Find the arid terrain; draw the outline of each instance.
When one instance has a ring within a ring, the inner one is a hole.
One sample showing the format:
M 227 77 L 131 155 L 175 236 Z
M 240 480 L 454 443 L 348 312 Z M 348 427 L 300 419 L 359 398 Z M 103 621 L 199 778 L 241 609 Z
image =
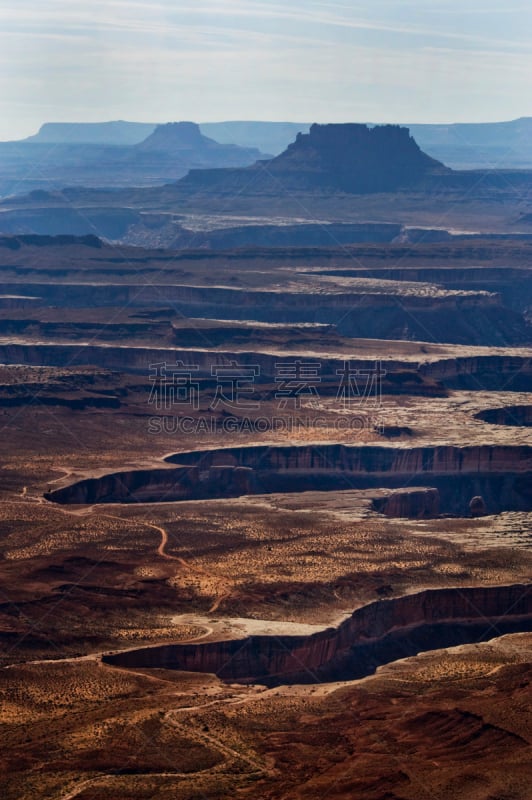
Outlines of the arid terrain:
M 174 249 L 106 242 L 97 236 L 7 235 L 0 237 L 0 431 L 0 703 L 2 796 L 9 800 L 222 798 L 396 800 L 524 800 L 530 796 L 532 737 L 530 702 L 532 623 L 532 245 L 526 233 L 468 236 L 410 234 L 394 219 L 341 241 L 272 243 L 264 219 L 258 225 L 264 243 L 255 247 L 242 232 L 214 222 L 207 211 L 190 213 L 204 242 Z

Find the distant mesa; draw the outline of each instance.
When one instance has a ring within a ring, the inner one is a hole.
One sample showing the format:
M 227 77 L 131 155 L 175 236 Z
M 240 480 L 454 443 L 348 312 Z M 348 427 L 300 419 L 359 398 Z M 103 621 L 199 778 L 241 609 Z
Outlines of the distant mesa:
M 193 171 L 180 182 L 180 186 L 216 191 L 238 187 L 239 183 L 252 183 L 253 193 L 273 191 L 280 188 L 305 191 L 314 190 L 331 190 L 350 193 L 363 193 L 390 192 L 420 184 L 425 177 L 452 172 L 445 165 L 429 156 L 420 149 L 407 128 L 393 125 L 371 127 L 361 124 L 313 124 L 307 134 L 299 133 L 293 143 L 280 155 L 270 160 L 260 162 L 243 170 Z
M 510 121 L 489 123 L 413 124 L 404 123 L 424 151 L 455 169 L 491 168 L 496 165 L 503 169 L 528 169 L 532 167 L 532 118 L 522 118 Z M 144 123 L 119 120 L 96 123 L 44 123 L 37 134 L 26 138 L 25 142 L 35 144 L 60 143 L 64 144 L 135 145 L 145 139 L 156 127 L 156 123 Z M 239 145 L 246 148 L 257 148 L 265 153 L 279 154 L 292 142 L 298 132 L 309 133 L 310 123 L 259 121 L 220 121 L 200 124 L 201 133 L 221 143 Z
M 104 122 L 47 122 L 42 125 L 37 133 L 26 138 L 21 142 L 33 144 L 67 144 L 127 146 L 140 144 L 156 129 L 157 124 L 117 120 Z M 309 123 L 240 121 L 220 121 L 222 122 L 201 123 L 200 128 L 202 134 L 222 144 L 231 144 L 260 151 L 264 153 L 278 154 L 283 151 L 299 131 L 307 132 L 310 127 Z
M 20 195 L 26 192 L 50 187 L 61 188 L 76 186 L 111 189 L 130 187 L 163 185 L 181 178 L 191 169 L 247 166 L 270 156 L 253 147 L 241 147 L 236 144 L 222 144 L 203 135 L 198 125 L 192 122 L 176 122 L 156 126 L 118 122 L 97 124 L 47 124 L 42 126 L 38 134 L 20 142 L 0 142 L 0 196 Z M 38 176 L 33 168 L 37 158 L 39 165 Z
M 198 125 L 192 122 L 174 122 L 158 125 L 148 137 L 136 145 L 136 149 L 142 151 L 155 150 L 168 152 L 174 149 L 188 148 L 193 149 L 208 147 L 219 147 L 218 143 L 211 139 L 202 135 L 201 131 Z
M 43 124 L 37 133 L 22 140 L 27 143 L 80 144 L 117 145 L 126 146 L 136 144 L 146 138 L 155 129 L 155 124 L 149 123 L 131 122 L 119 120 L 106 122 L 90 123 L 47 122 Z
M 215 166 L 239 166 L 252 163 L 256 160 L 265 156 L 256 148 L 245 148 L 232 144 L 221 144 L 214 140 L 203 135 L 198 124 L 191 122 L 174 122 L 158 125 L 148 137 L 134 147 L 135 152 L 142 157 L 147 154 L 160 155 L 166 157 L 176 156 L 189 158 L 192 166 L 197 162 Z
M 281 171 L 306 165 L 314 170 L 326 180 L 348 192 L 388 191 L 417 183 L 424 175 L 436 171 L 448 171 L 444 165 L 422 152 L 407 128 L 391 125 L 372 127 L 359 124 L 341 124 L 319 125 L 314 124 L 308 134 L 299 134 L 286 151 L 271 162 L 272 169 Z

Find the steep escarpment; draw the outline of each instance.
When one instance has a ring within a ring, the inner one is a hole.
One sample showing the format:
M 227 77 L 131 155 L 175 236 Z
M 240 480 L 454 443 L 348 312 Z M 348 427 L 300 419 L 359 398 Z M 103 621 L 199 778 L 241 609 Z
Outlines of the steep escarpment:
M 181 453 L 167 458 L 167 462 L 179 465 L 174 468 L 119 472 L 81 481 L 46 494 L 48 501 L 70 504 L 97 503 L 158 502 L 188 499 L 231 497 L 247 494 L 377 488 L 400 488 L 405 485 L 427 486 L 438 490 L 438 500 L 433 496 L 427 497 L 427 509 L 435 510 L 436 501 L 444 512 L 470 516 L 470 500 L 477 496 L 483 497 L 488 514 L 506 510 L 532 510 L 532 448 L 525 446 L 494 446 L 397 448 L 378 446 L 354 446 L 335 444 L 323 444 L 319 446 L 268 446 L 225 448 Z M 390 514 L 402 516 L 390 505 Z M 411 508 L 420 509 L 417 501 Z
M 247 446 L 178 453 L 167 457 L 167 462 L 183 465 L 196 465 L 203 469 L 224 465 L 255 467 L 259 464 L 262 469 L 295 470 L 338 470 L 363 473 L 414 472 L 421 474 L 425 472 L 438 473 L 501 471 L 512 465 L 516 471 L 529 471 L 532 467 L 532 448 L 525 446 L 488 446 L 399 448 L 375 446 L 355 446 L 339 444 L 321 444 L 317 446 L 308 445 L 294 446 Z
M 330 628 L 310 636 L 253 636 L 245 639 L 184 645 L 169 645 L 145 648 L 103 656 L 103 662 L 124 667 L 161 668 L 213 673 L 223 680 L 272 685 L 291 683 L 312 683 L 359 678 L 372 673 L 378 665 L 423 651 L 478 641 L 504 633 L 532 630 L 532 592 L 530 586 L 514 585 L 510 586 L 430 590 L 389 600 L 380 600 L 357 610 L 337 628 Z
M 101 249 L 104 247 L 102 240 L 92 234 L 77 236 L 67 234 L 54 236 L 31 234 L 14 236 L 0 236 L 0 247 L 9 250 L 17 251 L 25 247 L 33 247 L 58 248 L 75 246 L 78 247 L 87 247 Z
M 275 365 L 279 360 L 279 352 L 276 343 L 266 344 L 258 350 L 224 349 L 211 350 L 189 349 L 187 340 L 184 347 L 170 346 L 143 346 L 135 342 L 120 346 L 108 334 L 106 342 L 98 342 L 92 329 L 75 331 L 77 341 L 33 342 L 25 332 L 17 335 L 13 324 L 7 337 L 6 325 L 4 329 L 4 338 L 0 340 L 0 363 L 36 366 L 61 367 L 68 363 L 72 367 L 96 366 L 100 368 L 141 375 L 146 379 L 153 373 L 149 366 L 159 363 L 174 364 L 179 361 L 194 368 L 199 380 L 212 382 L 212 366 L 229 366 L 233 361 L 242 366 L 259 367 L 260 373 L 255 382 L 257 388 L 261 387 L 264 397 L 273 396 L 272 385 L 277 374 Z M 383 395 L 445 396 L 449 389 L 532 391 L 532 357 L 495 355 L 491 356 L 464 356 L 419 364 L 402 358 L 382 360 L 382 391 Z M 336 397 L 338 391 L 340 371 L 345 369 L 346 358 L 340 355 L 320 357 L 320 396 Z M 349 360 L 350 370 L 360 370 L 362 375 L 375 370 L 376 359 L 364 358 L 353 358 Z M 401 436 L 401 430 L 395 431 L 392 425 L 382 430 L 385 437 Z M 207 330 L 201 337 L 206 344 L 212 342 L 210 334 Z M 91 343 L 83 341 L 90 337 L 94 338 Z
M 63 342 L 33 343 L 28 339 L 16 339 L 12 336 L 0 342 L 0 362 L 8 364 L 25 364 L 37 366 L 60 366 L 66 364 L 73 366 L 97 365 L 104 368 L 142 374 L 147 378 L 150 374 L 150 365 L 160 363 L 175 364 L 177 360 L 194 367 L 199 377 L 212 378 L 212 366 L 228 366 L 232 361 L 244 366 L 259 366 L 260 373 L 255 384 L 270 384 L 270 388 L 276 374 L 275 364 L 279 361 L 279 354 L 275 352 L 231 349 L 217 350 L 179 348 L 169 345 L 165 347 L 134 345 L 120 346 L 115 343 L 96 343 Z M 426 382 L 416 374 L 415 366 L 405 360 L 394 359 L 386 362 L 387 375 L 383 376 L 383 385 L 387 391 L 401 393 L 401 387 L 406 387 L 410 394 L 419 393 L 441 394 L 446 393 L 429 378 Z M 340 357 L 328 357 L 321 360 L 321 375 L 334 382 L 334 394 L 338 387 L 338 371 L 344 367 L 344 360 Z M 365 359 L 350 359 L 351 369 L 375 369 L 375 360 Z M 207 332 L 202 338 L 206 345 L 211 343 Z
M 388 267 L 384 264 L 379 267 L 337 268 L 321 270 L 321 274 L 341 277 L 392 278 L 401 281 L 433 283 L 448 289 L 478 291 L 487 291 L 499 295 L 507 307 L 520 311 L 527 311 L 532 305 L 532 271 L 529 265 L 516 268 L 488 265 L 463 266 L 459 268 L 430 266 L 426 263 L 421 267 L 406 267 L 401 264 Z M 486 253 L 479 248 L 477 259 L 486 258 Z M 397 255 L 398 261 L 401 262 L 401 256 Z M 425 252 L 427 260 L 431 257 Z M 366 252 L 363 257 L 369 257 Z M 417 258 L 423 255 L 418 253 Z
M 442 359 L 435 362 L 420 365 L 419 372 L 421 376 L 435 380 L 452 389 L 487 390 L 495 390 L 532 391 L 532 357 L 495 354 L 451 359 Z

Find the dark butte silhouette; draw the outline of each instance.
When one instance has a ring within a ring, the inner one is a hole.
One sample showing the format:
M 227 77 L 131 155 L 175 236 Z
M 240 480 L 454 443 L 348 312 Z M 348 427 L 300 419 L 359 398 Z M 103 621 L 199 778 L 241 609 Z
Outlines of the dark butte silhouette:
M 417 185 L 427 176 L 450 173 L 449 168 L 422 152 L 407 128 L 391 125 L 370 128 L 364 124 L 344 124 L 312 125 L 308 134 L 299 133 L 293 143 L 277 157 L 242 170 L 218 172 L 192 170 L 181 182 L 182 188 L 216 188 L 220 191 L 249 184 L 251 193 L 279 190 L 332 190 L 350 193 L 366 193 L 389 192 Z

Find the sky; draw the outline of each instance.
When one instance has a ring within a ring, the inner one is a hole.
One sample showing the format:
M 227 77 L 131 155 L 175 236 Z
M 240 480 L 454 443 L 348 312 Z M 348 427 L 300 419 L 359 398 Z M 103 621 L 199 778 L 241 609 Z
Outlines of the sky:
M 46 121 L 98 121 L 121 119 L 151 122 L 181 121 L 262 120 L 317 122 L 430 122 L 497 121 L 532 115 L 532 2 L 526 0 L 305 0 L 163 0 L 128 2 L 124 0 L 0 0 L 0 140 L 17 139 L 34 133 Z

